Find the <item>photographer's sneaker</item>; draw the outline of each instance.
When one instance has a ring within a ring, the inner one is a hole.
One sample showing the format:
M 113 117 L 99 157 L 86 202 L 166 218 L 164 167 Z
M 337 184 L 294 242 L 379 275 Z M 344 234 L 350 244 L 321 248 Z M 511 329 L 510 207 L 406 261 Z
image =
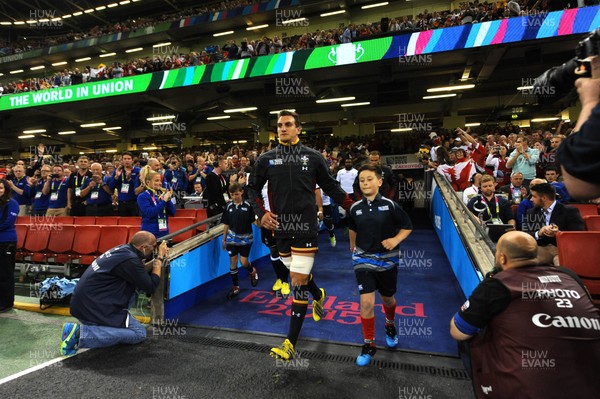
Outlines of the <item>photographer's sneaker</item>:
M 374 344 L 370 343 L 365 343 L 362 348 L 361 353 L 357 358 L 356 360 L 356 364 L 361 367 L 363 367 L 369 365 L 372 357 L 374 356 L 376 352 L 376 348 Z
M 76 354 L 79 348 L 80 325 L 76 323 L 72 323 L 68 322 L 63 324 L 62 340 L 60 348 L 61 352 L 64 356 L 70 356 Z
M 386 344 L 388 348 L 393 349 L 397 347 L 399 340 L 398 341 L 398 336 L 396 328 L 394 324 L 387 324 L 387 322 L 385 327 L 386 331 Z

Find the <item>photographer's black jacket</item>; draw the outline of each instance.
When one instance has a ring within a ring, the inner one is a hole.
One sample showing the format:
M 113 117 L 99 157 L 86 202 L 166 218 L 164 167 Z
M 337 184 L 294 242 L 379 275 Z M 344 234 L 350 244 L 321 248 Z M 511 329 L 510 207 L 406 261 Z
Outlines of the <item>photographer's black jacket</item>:
M 82 276 L 75 289 L 71 303 L 71 314 L 84 323 L 124 328 L 128 312 L 129 301 L 137 288 L 148 294 L 152 294 L 160 282 L 160 278 L 154 274 L 150 274 L 145 270 L 141 252 L 128 243 L 116 247 L 108 251 L 96 259 L 87 269 Z
M 329 173 L 327 164 L 324 158 L 320 153 L 297 142 L 293 144 L 280 144 L 275 148 L 263 154 L 258 158 L 250 175 L 248 190 L 250 201 L 260 221 L 266 212 L 263 205 L 262 188 L 268 181 L 268 192 L 271 211 L 278 216 L 280 227 L 275 233 L 275 238 L 312 237 L 318 233 L 317 206 L 314 192 L 317 184 L 337 203 L 347 209 L 351 206 L 352 202 L 340 185 Z

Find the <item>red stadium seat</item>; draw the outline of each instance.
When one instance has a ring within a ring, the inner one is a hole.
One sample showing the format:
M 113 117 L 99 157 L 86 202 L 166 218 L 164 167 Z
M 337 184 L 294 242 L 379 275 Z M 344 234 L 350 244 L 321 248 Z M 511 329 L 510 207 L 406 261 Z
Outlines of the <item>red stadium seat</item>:
M 61 225 L 59 229 L 51 230 L 50 238 L 48 244 L 47 252 L 40 261 L 47 261 L 57 263 L 65 263 L 69 261 L 69 254 L 71 250 L 76 231 L 76 227 L 73 225 Z M 34 255 L 32 259 L 37 260 L 35 255 Z
M 170 234 L 185 228 L 194 224 L 195 218 L 189 217 L 169 217 L 168 220 L 169 232 Z M 190 238 L 195 234 L 195 229 L 191 229 L 187 231 L 172 238 L 173 243 L 178 243 Z
M 44 226 L 42 225 L 33 225 L 29 227 L 29 231 L 27 232 L 27 236 L 25 240 L 24 249 L 23 254 L 24 252 L 23 260 L 31 260 L 31 258 L 34 254 L 43 253 L 47 250 L 47 247 L 50 235 L 50 229 L 46 228 L 36 228 L 36 226 Z
M 572 204 L 570 203 L 565 205 L 573 207 L 578 208 L 582 217 L 582 218 L 589 215 L 598 215 L 598 209 L 597 205 L 593 204 Z
M 191 217 L 195 218 L 196 216 L 196 209 L 176 209 L 176 212 L 175 217 Z
M 95 225 L 96 223 L 96 217 L 92 216 L 76 216 L 75 218 L 74 216 L 74 220 L 73 224 L 78 225 Z
M 25 216 L 17 216 L 16 220 L 16 224 L 21 224 L 25 225 L 27 224 L 31 224 L 34 219 L 35 221 L 35 217 Z M 37 217 L 40 218 L 44 218 L 42 217 Z
M 129 216 L 131 217 L 120 217 L 118 221 L 119 226 L 120 225 L 137 226 L 141 226 L 141 217 L 133 216 Z
M 35 223 L 52 224 L 66 224 L 71 225 L 75 223 L 73 223 L 74 217 L 70 216 L 47 216 L 42 220 L 44 221 L 38 221 Z M 40 220 L 40 217 L 36 218 Z
M 197 223 L 203 221 L 207 219 L 207 213 L 206 209 L 198 209 L 196 210 L 196 214 L 195 223 Z M 205 223 L 204 225 L 199 226 L 198 225 L 197 230 L 202 231 L 206 231 L 207 227 Z
M 597 259 L 600 259 L 600 232 L 576 231 L 572 232 L 560 232 L 556 235 L 560 265 L 568 268 L 574 271 L 582 280 L 592 295 L 596 305 L 600 305 L 600 264 Z
M 98 253 L 102 254 L 110 249 L 128 242 L 128 237 L 129 231 L 127 226 L 102 226 L 102 229 L 99 242 L 98 249 Z
M 129 242 L 135 233 L 136 233 L 140 231 L 141 227 L 140 225 L 136 225 L 134 226 L 126 226 L 128 229 L 128 235 L 127 242 Z
M 589 231 L 600 231 L 600 215 L 589 215 L 584 217 L 584 220 L 586 225 L 586 229 Z
M 19 261 L 23 259 L 23 254 L 24 246 L 28 230 L 29 230 L 29 226 L 25 224 L 16 224 L 17 241 L 16 256 L 16 260 Z
M 108 226 L 109 225 L 118 225 L 119 223 L 119 219 L 121 219 L 117 216 L 105 216 L 101 217 L 96 217 L 96 225 Z
M 97 253 L 102 226 L 86 225 L 82 225 L 77 227 L 77 233 L 74 239 L 72 249 L 73 254 L 72 259 L 78 259 L 80 264 L 87 265 L 92 263 Z

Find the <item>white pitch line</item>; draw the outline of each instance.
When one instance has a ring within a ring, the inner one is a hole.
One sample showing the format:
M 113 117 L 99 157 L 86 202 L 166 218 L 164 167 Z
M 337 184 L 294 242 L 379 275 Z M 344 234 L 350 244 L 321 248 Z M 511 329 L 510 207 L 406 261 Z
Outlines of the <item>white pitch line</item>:
M 22 371 L 6 377 L 0 380 L 0 385 L 21 377 L 28 374 L 42 369 L 49 366 L 53 365 L 53 364 L 61 362 L 68 357 L 61 356 L 61 357 L 56 358 Z M 89 349 L 81 349 L 77 352 L 80 353 L 87 351 Z

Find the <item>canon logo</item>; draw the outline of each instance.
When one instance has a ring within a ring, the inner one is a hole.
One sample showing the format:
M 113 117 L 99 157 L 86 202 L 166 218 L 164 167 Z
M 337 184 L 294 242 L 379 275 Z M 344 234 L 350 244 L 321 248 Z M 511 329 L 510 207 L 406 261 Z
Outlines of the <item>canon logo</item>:
M 559 328 L 576 328 L 591 329 L 600 331 L 600 319 L 593 319 L 585 317 L 567 316 L 566 317 L 560 316 L 553 316 L 543 313 L 538 313 L 533 316 L 532 319 L 533 324 L 542 328 L 554 327 Z

